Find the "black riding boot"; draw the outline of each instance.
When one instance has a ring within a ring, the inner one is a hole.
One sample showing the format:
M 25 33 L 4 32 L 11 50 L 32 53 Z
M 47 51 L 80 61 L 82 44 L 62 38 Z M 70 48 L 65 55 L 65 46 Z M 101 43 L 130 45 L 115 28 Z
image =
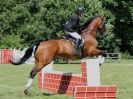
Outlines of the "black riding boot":
M 79 39 L 77 39 L 76 42 L 74 53 L 76 55 L 81 56 L 81 47 L 82 41 Z

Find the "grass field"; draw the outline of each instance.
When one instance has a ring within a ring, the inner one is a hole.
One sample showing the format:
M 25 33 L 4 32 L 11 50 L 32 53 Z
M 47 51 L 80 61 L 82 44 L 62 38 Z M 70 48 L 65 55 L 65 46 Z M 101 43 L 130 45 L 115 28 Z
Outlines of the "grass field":
M 53 95 L 47 92 L 41 91 L 42 90 L 38 89 L 38 85 L 37 76 L 36 77 L 32 87 L 28 96 L 25 96 L 23 93 L 24 86 L 29 75 L 29 73 L 33 66 L 31 65 L 22 65 L 18 66 L 8 65 L 2 65 L 1 63 L 0 68 L 0 99 L 73 99 L 73 97 L 62 95 Z M 101 79 L 102 85 L 117 85 L 118 87 L 118 93 L 117 91 L 118 98 L 116 99 L 133 99 L 133 60 L 122 60 L 120 63 L 116 62 L 110 63 L 106 63 L 101 66 Z M 55 64 L 54 66 L 55 70 L 68 71 L 68 72 L 72 71 L 75 73 L 79 73 L 81 69 L 79 64 Z

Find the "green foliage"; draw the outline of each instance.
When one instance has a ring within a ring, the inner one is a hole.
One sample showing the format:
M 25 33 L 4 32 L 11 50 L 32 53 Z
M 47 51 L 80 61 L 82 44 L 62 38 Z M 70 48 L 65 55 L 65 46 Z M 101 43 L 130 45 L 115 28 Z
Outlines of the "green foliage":
M 19 35 L 15 35 L 13 34 L 11 35 L 7 35 L 2 38 L 1 39 L 0 45 L 2 45 L 1 48 L 12 48 L 12 46 L 16 48 L 21 48 L 22 47 L 22 43 L 23 39 L 21 39 Z
M 125 52 L 129 52 L 132 56 L 133 54 L 133 35 L 132 31 L 133 33 L 133 27 L 132 29 L 133 23 L 133 1 L 129 0 L 124 1 L 120 0 L 103 0 L 103 4 L 106 9 L 110 10 L 115 18 L 115 24 L 113 24 L 115 28 L 114 29 L 113 33 L 114 35 L 114 39 L 116 46 L 120 48 L 120 51 Z
M 22 46 L 23 39 L 21 39 L 19 35 L 11 34 L 13 35 L 7 35 L 2 38 L 0 44 L 2 49 L 3 48 L 13 48 L 11 47 L 16 48 L 21 48 Z
M 121 54 L 122 59 L 133 59 L 133 56 L 130 55 L 129 52 L 125 52 Z
M 69 15 L 70 15 L 74 12 L 78 5 L 79 6 L 85 6 L 86 10 L 86 14 L 81 19 L 81 24 L 83 24 L 88 20 L 95 16 L 99 16 L 99 15 L 107 17 L 106 18 L 106 24 L 108 32 L 108 37 L 104 40 L 100 33 L 99 33 L 98 37 L 99 41 L 99 45 L 104 48 L 108 49 L 112 51 L 115 51 L 115 49 L 119 49 L 119 47 L 122 52 L 128 51 L 131 55 L 132 54 L 133 46 L 133 28 L 131 27 L 133 22 L 133 2 L 130 0 L 126 1 L 116 0 L 67 0 L 36 0 L 1 0 L 0 3 L 0 38 L 1 38 L 12 35 L 19 35 L 21 43 L 19 44 L 22 46 L 29 45 L 36 41 L 40 40 L 41 39 L 59 39 L 63 37 L 64 33 L 63 29 L 63 25 L 66 21 Z M 0 47 L 8 46 L 3 43 L 2 42 Z M 12 43 L 11 47 L 16 47 Z M 2 39 L 0 41 L 3 42 Z

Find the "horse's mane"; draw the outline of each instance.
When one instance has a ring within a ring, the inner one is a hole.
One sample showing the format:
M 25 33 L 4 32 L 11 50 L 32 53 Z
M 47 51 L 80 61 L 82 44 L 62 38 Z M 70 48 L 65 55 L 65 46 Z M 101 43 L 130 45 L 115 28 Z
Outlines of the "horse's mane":
M 92 17 L 92 18 L 88 20 L 82 25 L 81 30 L 82 32 L 85 28 L 89 27 L 88 26 L 95 18 L 100 17 L 102 16 L 96 16 Z

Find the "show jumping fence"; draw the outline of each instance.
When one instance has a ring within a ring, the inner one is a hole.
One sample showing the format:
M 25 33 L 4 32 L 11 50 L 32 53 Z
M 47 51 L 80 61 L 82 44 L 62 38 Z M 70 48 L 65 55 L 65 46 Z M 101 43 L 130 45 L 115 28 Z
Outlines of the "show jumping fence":
M 3 64 L 9 64 L 9 60 L 13 60 L 13 50 L 11 49 L 0 49 L 0 63 Z
M 24 55 L 25 51 L 25 48 L 24 50 L 10 49 L 0 49 L 0 64 L 9 64 L 10 63 L 9 60 L 13 61 L 17 61 Z M 28 64 L 34 64 L 34 57 L 32 54 L 32 57 L 27 61 L 25 62 Z
M 116 95 L 117 87 L 116 85 L 110 86 L 100 86 L 100 77 L 99 60 L 97 59 L 90 59 L 86 60 L 82 60 L 81 62 L 82 74 L 77 74 L 67 73 L 56 71 L 54 71 L 52 65 L 54 64 L 52 63 L 45 67 L 38 73 L 39 87 L 40 89 L 49 91 L 55 93 L 70 95 L 73 95 L 74 97 L 74 99 L 116 99 Z

